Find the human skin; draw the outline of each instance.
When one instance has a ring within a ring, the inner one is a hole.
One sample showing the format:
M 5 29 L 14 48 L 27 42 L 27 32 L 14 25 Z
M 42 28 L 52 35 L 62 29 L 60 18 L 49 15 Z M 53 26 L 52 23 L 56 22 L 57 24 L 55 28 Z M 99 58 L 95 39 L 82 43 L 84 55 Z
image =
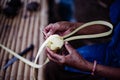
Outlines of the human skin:
M 77 49 L 74 49 L 67 41 L 65 44 L 65 48 L 66 48 L 69 54 L 67 55 L 60 55 L 54 52 L 48 48 L 47 49 L 48 52 L 47 55 L 49 59 L 59 64 L 66 65 L 73 67 L 80 70 L 85 71 L 92 72 L 93 67 L 94 63 L 92 63 L 86 60 L 79 54 L 78 53 L 76 50 Z M 95 75 L 99 75 L 99 76 L 108 78 L 114 80 L 119 80 L 120 78 L 120 68 L 116 68 L 107 66 L 102 66 L 104 65 L 97 64 L 95 70 Z
M 63 36 L 70 33 L 71 32 L 82 25 L 83 24 L 85 23 L 75 23 L 64 21 L 60 21 L 62 22 L 58 22 L 56 23 L 50 24 L 47 26 L 45 28 L 43 32 L 46 38 L 53 34 L 60 34 L 58 35 Z M 89 26 L 80 30 L 76 33 L 76 35 L 85 34 L 92 34 L 101 33 L 109 30 L 109 28 L 101 25 L 91 25 L 93 26 Z

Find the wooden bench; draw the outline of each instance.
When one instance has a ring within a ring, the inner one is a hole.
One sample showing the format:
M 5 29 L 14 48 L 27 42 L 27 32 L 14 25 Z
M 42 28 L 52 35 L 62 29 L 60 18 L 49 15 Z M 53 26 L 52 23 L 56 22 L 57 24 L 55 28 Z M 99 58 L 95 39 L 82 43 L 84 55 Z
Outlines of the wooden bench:
M 17 53 L 21 52 L 23 50 L 29 46 L 30 44 L 34 44 L 34 50 L 27 53 L 23 56 L 25 58 L 29 60 L 34 61 L 35 58 L 37 53 L 38 49 L 43 42 L 44 40 L 42 32 L 41 32 L 42 30 L 48 22 L 48 18 L 47 12 L 48 8 L 47 5 L 47 1 L 45 0 L 22 0 L 23 4 L 24 3 L 22 8 L 20 10 L 18 14 L 15 18 L 7 18 L 4 14 L 0 14 L 0 44 L 4 44 L 3 45 Z M 1 48 L 0 49 L 0 80 L 33 80 L 32 68 L 29 66 L 25 64 L 21 61 L 19 60 L 15 62 L 5 70 L 3 70 L 3 66 L 8 62 L 8 60 L 14 57 L 7 52 Z M 32 1 L 36 1 L 40 3 L 41 8 L 36 12 L 31 13 L 26 10 L 26 5 L 29 3 L 27 2 L 31 2 Z M 37 80 L 44 80 L 43 75 L 43 69 L 36 69 L 37 71 Z M 0 0 L 0 4 L 2 7 L 2 8 L 4 7 L 7 0 Z M 43 58 L 38 61 L 39 64 L 43 62 L 44 56 L 43 57 Z

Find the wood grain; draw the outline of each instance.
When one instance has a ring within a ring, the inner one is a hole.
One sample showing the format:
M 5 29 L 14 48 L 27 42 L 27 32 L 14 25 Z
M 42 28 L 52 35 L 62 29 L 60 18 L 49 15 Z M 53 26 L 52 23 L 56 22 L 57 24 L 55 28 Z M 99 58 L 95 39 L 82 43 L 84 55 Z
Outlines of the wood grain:
M 18 14 L 18 15 L 13 18 L 7 18 L 4 14 L 0 14 L 0 44 L 4 44 L 3 45 L 17 53 L 21 52 L 23 50 L 29 46 L 30 44 L 34 44 L 34 48 L 33 52 L 32 50 L 24 55 L 23 57 L 31 61 L 34 61 L 35 58 L 37 53 L 38 49 L 44 41 L 44 37 L 41 31 L 47 24 L 48 22 L 47 16 L 48 18 L 47 9 L 48 11 L 47 2 L 46 0 L 22 0 L 23 4 L 24 3 Z M 15 62 L 5 70 L 3 70 L 3 66 L 8 62 L 8 60 L 14 57 L 7 52 L 1 48 L 0 49 L 0 80 L 31 80 L 33 79 L 32 68 L 26 64 L 19 60 Z M 37 12 L 33 12 L 31 13 L 26 10 L 26 6 L 29 2 L 33 2 L 31 1 L 36 1 L 40 3 L 40 4 L 41 10 L 40 8 Z M 43 73 L 43 69 L 36 69 L 37 79 L 38 80 L 44 80 Z M 5 7 L 6 1 L 8 0 L 1 0 L 0 3 L 0 5 L 3 7 L 1 8 Z M 38 61 L 39 65 L 40 64 L 44 61 L 45 57 L 43 55 L 43 58 L 39 60 Z

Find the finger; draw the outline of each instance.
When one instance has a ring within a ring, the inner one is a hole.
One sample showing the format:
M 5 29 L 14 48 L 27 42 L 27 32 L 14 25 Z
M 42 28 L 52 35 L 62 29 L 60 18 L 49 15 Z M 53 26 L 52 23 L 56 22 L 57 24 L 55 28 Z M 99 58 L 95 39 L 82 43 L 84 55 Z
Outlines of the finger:
M 56 56 L 51 55 L 51 53 L 48 53 L 47 55 L 49 59 L 57 63 L 61 64 L 65 62 L 65 59 L 61 58 L 63 57 L 59 58 L 54 57 Z
M 74 49 L 68 42 L 65 42 L 65 46 L 67 50 L 69 53 L 69 54 L 73 54 L 71 53 L 75 50 Z
M 46 47 L 46 50 L 51 54 L 56 54 L 58 53 L 53 52 L 50 48 Z
M 49 24 L 49 25 L 45 27 L 45 32 L 48 32 L 51 28 L 53 25 L 54 24 Z
M 58 63 L 58 61 L 50 56 L 49 53 L 47 53 L 47 57 L 51 60 Z
M 42 32 L 45 37 L 46 37 L 47 33 L 43 30 Z
M 52 29 L 53 25 L 54 24 L 49 24 L 49 25 L 45 27 L 44 32 L 45 36 L 48 37 L 49 35 L 50 34 L 51 34 L 53 27 Z
M 43 33 L 43 38 L 46 39 L 47 39 L 46 34 L 44 31 L 40 31 Z
M 47 47 L 47 51 L 50 52 L 48 54 L 53 58 L 59 61 L 60 60 L 62 59 L 62 56 L 57 54 L 58 53 L 56 53 L 52 51 L 48 48 Z
M 50 31 L 46 34 L 46 37 L 50 37 L 49 36 L 54 34 L 54 31 L 51 27 Z

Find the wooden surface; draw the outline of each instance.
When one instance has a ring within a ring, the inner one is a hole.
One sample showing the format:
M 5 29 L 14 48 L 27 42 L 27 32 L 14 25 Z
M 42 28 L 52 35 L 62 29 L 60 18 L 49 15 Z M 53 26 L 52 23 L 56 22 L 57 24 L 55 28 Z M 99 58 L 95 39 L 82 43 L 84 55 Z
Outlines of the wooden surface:
M 45 25 L 47 25 L 47 20 L 48 22 L 47 15 L 47 5 L 46 0 L 22 0 L 23 4 L 24 3 L 22 8 L 20 10 L 18 15 L 14 18 L 6 18 L 4 14 L 0 14 L 0 44 L 2 44 L 12 50 L 17 53 L 21 52 L 23 50 L 31 44 L 34 44 L 34 50 L 29 52 L 23 56 L 25 58 L 29 60 L 34 61 L 35 57 L 37 53 L 38 49 L 43 42 L 44 41 L 43 36 L 43 34 L 41 32 Z M 0 80 L 33 80 L 32 68 L 29 66 L 25 64 L 19 60 L 15 62 L 5 70 L 3 70 L 3 66 L 7 63 L 7 61 L 13 57 L 12 55 L 11 55 L 7 52 L 1 48 L 0 49 Z M 26 6 L 28 2 L 32 2 L 30 1 L 35 1 L 39 2 L 41 7 L 38 11 L 33 13 L 30 13 L 26 10 Z M 37 80 L 43 80 L 43 69 L 37 69 Z M 0 4 L 2 7 L 2 8 L 4 7 L 7 0 L 0 0 Z M 38 63 L 42 63 L 44 56 L 40 59 L 39 59 Z M 26 18 L 24 17 L 27 16 Z

